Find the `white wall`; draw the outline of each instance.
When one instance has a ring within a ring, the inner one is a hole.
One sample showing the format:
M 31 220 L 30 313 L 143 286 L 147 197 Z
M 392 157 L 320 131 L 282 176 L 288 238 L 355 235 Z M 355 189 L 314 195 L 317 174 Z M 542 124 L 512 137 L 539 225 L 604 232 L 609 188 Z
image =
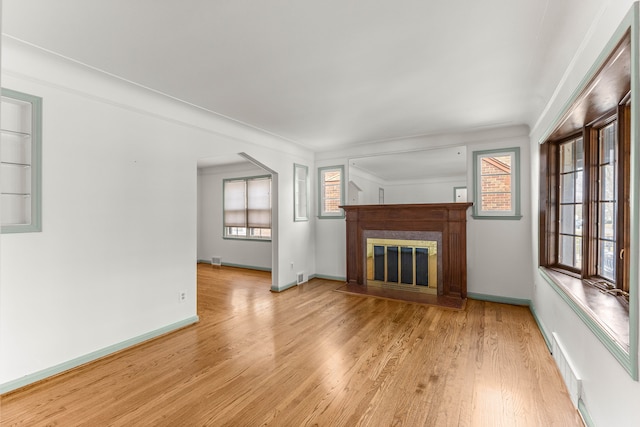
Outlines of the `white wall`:
M 199 211 L 198 242 L 198 260 L 210 261 L 213 256 L 221 256 L 223 263 L 252 268 L 271 270 L 272 264 L 272 245 L 270 241 L 252 241 L 223 239 L 223 179 L 257 176 L 268 174 L 268 172 L 246 161 L 244 164 L 203 168 L 198 169 L 198 207 Z
M 313 272 L 313 222 L 293 223 L 293 162 L 312 166 L 313 155 L 299 147 L 228 120 L 5 38 L 3 42 L 2 86 L 43 97 L 43 232 L 0 236 L 0 385 L 33 376 L 87 355 L 181 322 L 196 320 L 197 196 L 197 159 L 244 152 L 278 172 L 277 194 L 284 207 L 275 206 L 280 237 L 273 276 L 275 290 L 295 282 L 295 272 L 287 266 L 294 260 L 297 269 Z M 177 294 L 187 292 L 187 302 L 180 303 Z
M 454 187 L 465 187 L 467 184 L 467 176 L 457 176 L 459 177 L 435 178 L 418 182 L 389 182 L 384 186 L 385 192 L 385 203 L 396 204 L 419 203 L 449 203 L 454 202 Z
M 555 332 L 561 341 L 578 374 L 583 379 L 583 388 L 582 399 L 595 426 L 634 426 L 638 424 L 637 406 L 640 396 L 640 384 L 632 379 L 613 356 L 560 297 L 537 272 L 537 243 L 538 227 L 537 221 L 533 221 L 531 231 L 532 238 L 533 274 L 533 303 L 540 322 L 548 336 Z M 531 210 L 532 216 L 537 215 L 538 209 L 537 195 L 539 186 L 538 179 L 539 168 L 538 149 L 537 145 L 561 114 L 572 94 L 576 91 L 631 6 L 632 0 L 603 2 L 605 6 L 592 24 L 589 32 L 577 51 L 556 90 L 531 132 L 532 184 L 532 199 Z M 631 331 L 638 331 L 638 325 L 631 325 Z M 572 26 L 566 26 L 566 31 L 570 31 Z M 575 52 L 566 52 L 572 56 Z M 638 298 L 638 294 L 631 297 Z

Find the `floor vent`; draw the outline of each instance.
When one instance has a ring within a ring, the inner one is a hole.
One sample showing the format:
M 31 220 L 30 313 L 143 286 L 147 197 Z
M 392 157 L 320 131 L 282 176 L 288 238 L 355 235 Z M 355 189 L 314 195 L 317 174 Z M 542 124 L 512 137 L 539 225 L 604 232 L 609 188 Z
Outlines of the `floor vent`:
M 212 257 L 211 262 L 212 266 L 221 266 L 222 262 L 221 261 L 221 257 L 217 256 L 213 256 L 215 257 Z
M 297 283 L 298 285 L 304 283 L 304 273 L 300 272 L 301 273 L 297 273 Z
M 571 399 L 576 409 L 578 406 L 578 402 L 581 397 L 582 391 L 582 381 L 570 360 L 567 356 L 566 352 L 560 342 L 559 338 L 556 333 L 553 332 L 552 353 L 562 377 L 568 390 Z

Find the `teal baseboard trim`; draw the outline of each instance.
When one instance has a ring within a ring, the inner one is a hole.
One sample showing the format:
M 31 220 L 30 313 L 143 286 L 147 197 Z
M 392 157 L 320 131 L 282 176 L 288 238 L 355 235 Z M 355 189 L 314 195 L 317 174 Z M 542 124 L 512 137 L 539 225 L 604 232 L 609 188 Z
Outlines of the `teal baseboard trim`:
M 311 274 L 308 279 L 310 280 L 314 278 L 329 280 L 337 281 L 346 282 L 346 277 L 336 276 L 317 274 Z
M 196 323 L 200 320 L 197 315 L 129 339 L 121 342 L 73 359 L 6 383 L 0 384 L 0 395 L 7 393 L 43 380 L 105 357 L 117 352 L 161 336 L 178 330 Z
M 595 427 L 595 424 L 591 418 L 589 413 L 582 399 L 578 399 L 578 411 L 584 423 L 587 427 Z
M 548 349 L 550 353 L 553 353 L 552 347 L 552 343 L 543 327 L 541 322 L 534 307 L 534 305 L 530 305 L 529 307 L 532 314 L 542 335 Z
M 272 286 L 270 291 L 278 293 L 286 290 L 291 288 L 295 286 L 297 286 L 297 282 L 292 282 L 288 284 L 287 284 L 280 288 L 275 288 Z
M 239 268 L 254 270 L 271 272 L 273 270 L 269 267 L 264 267 L 247 265 L 231 263 L 227 263 L 223 262 L 221 266 L 225 266 Z M 198 260 L 197 263 L 206 264 L 211 264 L 211 260 Z
M 513 305 L 526 306 L 531 306 L 531 300 L 527 299 L 514 298 L 510 297 L 497 296 L 484 294 L 474 293 L 467 293 L 467 297 L 472 299 L 491 302 L 501 303 Z

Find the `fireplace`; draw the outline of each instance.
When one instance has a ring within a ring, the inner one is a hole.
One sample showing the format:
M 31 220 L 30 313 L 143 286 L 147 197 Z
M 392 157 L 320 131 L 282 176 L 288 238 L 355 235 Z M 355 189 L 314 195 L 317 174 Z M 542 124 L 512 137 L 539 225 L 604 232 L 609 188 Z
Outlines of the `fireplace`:
M 358 205 L 342 206 L 346 213 L 347 233 L 347 284 L 352 287 L 357 286 L 362 294 L 367 288 L 403 291 L 443 298 L 466 299 L 466 212 L 472 203 L 448 203 L 442 204 L 384 205 Z

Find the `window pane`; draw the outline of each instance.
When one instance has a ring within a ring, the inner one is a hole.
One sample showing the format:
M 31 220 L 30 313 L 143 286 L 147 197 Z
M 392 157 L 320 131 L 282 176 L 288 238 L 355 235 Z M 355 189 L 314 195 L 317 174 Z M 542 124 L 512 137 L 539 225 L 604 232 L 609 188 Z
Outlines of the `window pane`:
M 270 194 L 271 180 L 270 178 L 261 178 L 259 179 L 252 179 L 247 181 L 247 204 L 248 226 L 258 228 L 271 228 L 271 198 Z
M 581 237 L 577 237 L 573 240 L 575 240 L 575 248 L 574 255 L 575 253 L 574 263 L 574 267 L 580 269 L 582 268 L 582 239 Z
M 578 171 L 575 175 L 575 202 L 580 203 L 582 203 L 583 199 L 583 195 L 584 175 L 583 171 Z
M 615 281 L 615 247 L 614 242 L 604 241 L 600 241 L 599 247 L 599 251 L 598 274 L 612 281 Z
M 572 172 L 574 169 L 574 157 L 573 153 L 574 149 L 574 141 L 570 141 L 566 143 L 563 143 L 560 147 L 560 173 Z
M 601 188 L 601 192 L 600 196 L 602 201 L 610 201 L 615 199 L 615 181 L 614 168 L 613 164 L 609 164 L 601 166 L 600 170 Z
M 584 169 L 584 152 L 583 139 L 579 138 L 575 140 L 575 169 L 580 171 Z
M 322 214 L 340 214 L 340 206 L 342 202 L 342 169 L 329 169 L 321 171 L 321 192 Z
M 561 203 L 573 203 L 575 200 L 575 176 L 572 172 L 561 176 L 562 183 L 561 184 Z
M 490 193 L 482 195 L 482 211 L 505 211 L 507 212 L 512 210 L 511 201 L 511 193 Z
M 582 235 L 583 231 L 583 220 L 582 209 L 582 205 L 576 204 L 578 205 L 574 205 L 575 207 L 575 234 L 578 235 Z
M 224 225 L 228 227 L 246 227 L 246 197 L 245 193 L 246 189 L 246 184 L 244 180 L 239 180 L 235 181 L 224 181 Z
M 566 236 L 562 235 L 564 236 L 560 236 L 559 263 L 568 266 L 574 266 L 574 260 L 575 240 L 573 236 Z
M 615 121 L 600 130 L 599 134 L 600 140 L 600 163 L 603 164 L 607 163 L 611 163 L 615 161 L 615 128 Z
M 572 203 L 571 205 L 562 205 L 560 211 L 560 233 L 567 234 L 574 234 L 574 227 L 576 222 L 575 217 L 575 207 Z
M 615 235 L 615 204 L 612 202 L 608 203 L 600 203 L 600 213 L 599 230 L 600 228 L 599 237 L 609 239 L 614 239 Z

